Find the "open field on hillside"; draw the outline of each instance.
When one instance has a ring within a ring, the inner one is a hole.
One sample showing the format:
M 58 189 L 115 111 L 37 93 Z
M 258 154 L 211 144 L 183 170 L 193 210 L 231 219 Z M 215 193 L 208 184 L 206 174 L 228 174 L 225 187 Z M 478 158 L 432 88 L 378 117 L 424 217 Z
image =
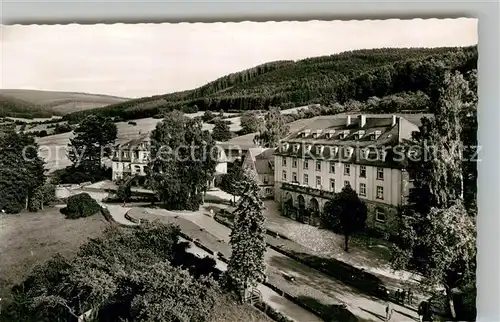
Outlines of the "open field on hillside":
M 102 107 L 107 105 L 125 102 L 130 99 L 126 98 L 97 94 L 80 93 L 70 92 L 44 91 L 36 90 L 14 89 L 0 89 L 0 95 L 6 99 L 10 99 L 32 105 L 32 109 L 38 108 L 44 111 L 51 112 L 57 115 L 62 115 L 78 111 Z M 29 109 L 29 106 L 24 106 L 23 109 Z
M 11 287 L 26 278 L 35 266 L 46 261 L 58 252 L 64 256 L 73 256 L 80 246 L 87 241 L 89 237 L 98 237 L 109 223 L 99 214 L 90 217 L 73 220 L 68 220 L 60 212 L 60 207 L 51 207 L 37 213 L 22 213 L 15 215 L 0 214 L 0 252 L 1 256 L 0 265 L 0 298 L 8 299 Z
M 7 117 L 9 119 L 16 121 L 16 120 L 21 121 L 27 123 L 42 122 L 50 120 L 61 119 L 61 116 L 53 116 L 50 118 L 37 118 L 29 119 L 25 118 Z
M 51 171 L 63 168 L 71 164 L 70 160 L 67 157 L 67 146 L 69 143 L 69 139 L 75 135 L 71 132 L 53 135 L 40 138 L 36 138 L 36 141 L 39 145 L 39 155 L 44 159 L 46 163 L 45 167 Z
M 72 133 L 65 133 L 38 138 L 36 140 L 40 147 L 40 155 L 46 162 L 46 168 L 51 171 L 65 167 L 71 164 L 70 160 L 67 157 L 67 146 L 69 143 L 69 139 L 75 135 Z M 155 129 L 157 123 L 162 119 L 148 118 L 141 119 L 135 120 L 133 121 L 138 125 L 132 125 L 127 122 L 116 122 L 118 131 L 116 143 L 120 144 L 133 139 L 137 138 L 142 134 L 149 132 Z M 233 122 L 230 127 L 233 132 L 239 129 L 239 117 L 227 119 Z M 203 128 L 207 130 L 212 130 L 214 125 L 205 123 Z M 43 130 L 45 125 L 41 125 L 29 130 Z M 185 114 L 191 116 L 194 114 Z M 198 112 L 202 114 L 204 112 Z

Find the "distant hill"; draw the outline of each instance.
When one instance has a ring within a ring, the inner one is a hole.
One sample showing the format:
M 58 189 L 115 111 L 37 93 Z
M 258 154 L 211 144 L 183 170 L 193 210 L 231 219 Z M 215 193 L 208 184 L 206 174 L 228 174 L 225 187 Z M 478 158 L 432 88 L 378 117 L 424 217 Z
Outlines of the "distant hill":
M 49 117 L 53 115 L 63 115 L 74 112 L 79 111 L 97 108 L 126 101 L 129 99 L 125 98 L 96 94 L 78 93 L 16 89 L 0 89 L 0 116 L 6 116 L 32 118 L 45 117 Z
M 351 99 L 364 100 L 372 96 L 381 97 L 395 93 L 420 90 L 426 92 L 431 90 L 433 80 L 442 64 L 445 68 L 469 70 L 477 65 L 477 46 L 461 48 L 456 47 L 430 48 L 388 48 L 352 51 L 333 55 L 310 58 L 297 61 L 278 61 L 268 63 L 236 73 L 225 76 L 198 88 L 185 91 L 130 100 L 98 109 L 69 114 L 65 118 L 74 122 L 89 113 L 98 113 L 109 116 L 119 116 L 125 119 L 151 117 L 160 112 L 174 109 L 189 110 L 197 109 L 217 111 L 221 109 L 228 111 L 237 110 L 264 109 L 271 105 L 279 105 L 283 107 L 293 107 L 316 103 L 346 102 Z
M 0 91 L 0 117 L 9 116 L 21 118 L 44 118 L 52 116 L 53 112 L 45 110 L 41 107 L 34 104 L 14 97 L 2 95 Z

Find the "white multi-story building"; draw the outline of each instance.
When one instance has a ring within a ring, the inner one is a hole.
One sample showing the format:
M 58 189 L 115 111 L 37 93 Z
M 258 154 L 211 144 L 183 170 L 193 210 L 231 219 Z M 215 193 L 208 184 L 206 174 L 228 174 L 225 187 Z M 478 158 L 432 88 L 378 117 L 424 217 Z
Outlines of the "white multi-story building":
M 139 138 L 128 141 L 115 147 L 114 153 L 112 159 L 112 180 L 114 181 L 126 175 L 136 176 L 134 175 L 143 176 L 147 175 L 148 164 L 150 160 L 150 153 L 151 143 L 150 134 L 148 133 L 140 136 Z M 217 162 L 215 170 L 215 176 L 227 173 L 227 158 L 224 149 L 217 145 Z M 214 185 L 215 178 L 210 184 L 210 187 Z
M 136 139 L 128 141 L 115 147 L 114 154 L 112 158 L 112 180 L 114 181 L 127 175 L 133 176 L 136 175 L 145 176 L 146 174 L 149 160 L 150 146 L 150 142 L 151 142 L 149 133 L 142 135 Z
M 368 213 L 367 226 L 384 231 L 394 231 L 397 227 L 397 208 L 406 202 L 406 198 L 409 187 L 407 174 L 405 170 L 405 160 L 401 144 L 402 140 L 410 138 L 412 132 L 418 131 L 418 122 L 413 123 L 400 116 L 392 115 L 338 115 L 316 117 L 299 130 L 292 133 L 281 141 L 279 147 L 275 152 L 275 200 L 281 203 L 283 209 L 287 209 L 287 204 L 301 210 L 290 215 L 301 221 L 315 224 L 319 224 L 319 215 L 328 201 L 346 185 L 350 185 L 367 206 Z M 421 119 L 416 114 L 412 119 Z

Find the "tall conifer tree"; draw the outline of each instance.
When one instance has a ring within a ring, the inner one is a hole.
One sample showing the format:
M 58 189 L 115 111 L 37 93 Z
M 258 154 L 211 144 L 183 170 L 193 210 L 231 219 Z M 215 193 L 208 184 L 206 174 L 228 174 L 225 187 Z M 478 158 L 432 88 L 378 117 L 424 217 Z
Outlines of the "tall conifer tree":
M 237 207 L 234 213 L 234 222 L 232 231 L 230 237 L 230 243 L 232 251 L 227 270 L 230 285 L 236 290 L 243 300 L 245 291 L 248 287 L 254 287 L 260 282 L 265 281 L 265 267 L 264 256 L 266 249 L 265 233 L 266 235 L 265 220 L 263 213 L 264 208 L 256 175 L 251 169 L 245 169 L 244 173 L 243 190 L 244 192 L 238 202 Z

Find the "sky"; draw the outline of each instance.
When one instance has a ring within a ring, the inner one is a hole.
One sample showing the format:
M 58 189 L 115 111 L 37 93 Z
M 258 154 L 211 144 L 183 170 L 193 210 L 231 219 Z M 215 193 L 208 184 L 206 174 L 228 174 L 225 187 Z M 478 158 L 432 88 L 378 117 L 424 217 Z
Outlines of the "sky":
M 112 95 L 131 98 L 162 94 L 195 88 L 225 75 L 275 60 L 296 60 L 315 56 L 328 55 L 350 50 L 389 47 L 421 47 L 466 46 L 478 44 L 477 19 L 463 18 L 459 19 L 440 19 L 333 21 L 279 22 L 132 24 L 60 25 L 0 25 L 0 89 L 31 89 L 82 92 Z

